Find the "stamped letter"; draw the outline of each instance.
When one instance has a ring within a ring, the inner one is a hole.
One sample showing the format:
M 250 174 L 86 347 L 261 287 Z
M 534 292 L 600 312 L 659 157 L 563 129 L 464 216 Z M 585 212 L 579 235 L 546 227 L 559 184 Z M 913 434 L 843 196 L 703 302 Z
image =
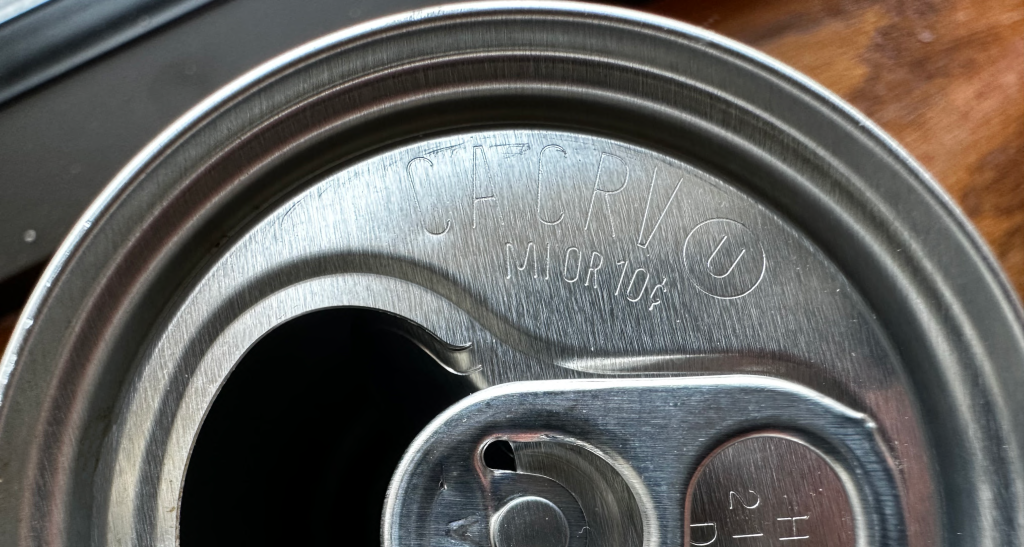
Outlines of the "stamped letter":
M 432 161 L 424 157 L 415 157 L 407 163 L 406 170 L 407 177 L 412 190 L 415 204 L 421 225 L 429 234 L 437 236 L 443 235 L 449 231 L 452 226 L 452 220 L 449 218 L 444 218 L 444 213 L 440 213 L 439 217 L 443 218 L 443 229 L 436 229 L 442 222 L 428 223 L 426 216 L 427 215 L 426 208 L 423 204 L 420 191 L 413 175 L 414 167 L 421 169 L 426 166 L 432 169 L 434 165 Z M 435 226 L 433 230 L 427 224 Z
M 614 294 L 619 295 L 621 291 L 622 285 L 629 267 L 629 261 L 617 261 L 616 266 L 622 266 L 622 271 Z
M 603 194 L 603 199 L 606 213 L 611 230 L 611 237 L 615 237 L 614 220 L 612 214 L 610 197 L 624 190 L 628 183 L 629 173 L 629 166 L 622 158 L 610 154 L 602 153 L 598 168 L 584 229 L 589 229 L 594 210 L 594 206 L 599 194 Z
M 493 180 L 490 169 L 483 146 L 473 146 L 473 153 L 472 180 L 473 193 L 472 214 L 472 227 L 474 230 L 477 226 L 477 205 L 482 201 L 495 201 L 493 205 L 500 225 L 505 225 L 493 191 Z
M 603 256 L 596 251 L 593 251 L 591 255 L 590 262 L 587 272 L 584 286 L 591 286 L 591 282 L 593 278 L 593 287 L 596 288 L 597 286 L 596 272 L 603 266 Z
M 646 248 L 657 231 L 659 227 L 674 199 L 683 181 L 683 177 L 679 179 L 664 207 L 658 215 L 658 217 L 651 228 L 649 233 L 645 235 L 645 231 L 647 228 L 651 211 L 651 203 L 654 192 L 655 183 L 657 178 L 658 170 L 656 166 L 651 182 L 643 219 L 637 243 L 638 247 Z
M 726 234 L 721 240 L 707 260 L 707 265 L 708 271 L 715 279 L 721 279 L 729 276 L 743 257 L 746 252 L 746 248 L 743 248 L 730 265 L 723 273 L 717 274 L 713 271 L 715 268 L 712 263 L 722 248 L 728 240 L 728 236 Z
M 551 253 L 551 246 L 550 242 L 547 242 L 546 245 L 545 272 L 544 279 L 549 281 L 550 277 Z
M 630 282 L 626 290 L 625 297 L 631 302 L 638 302 L 643 296 L 646 290 L 649 280 L 649 274 L 645 268 L 638 268 L 633 274 Z M 642 271 L 643 275 L 643 282 L 635 297 L 630 296 L 637 281 L 638 276 Z
M 533 267 L 532 275 L 535 279 L 538 275 L 535 245 L 531 240 L 528 244 L 523 258 L 522 265 L 518 264 L 514 245 L 510 242 L 506 242 L 505 249 L 507 272 L 506 279 L 511 279 L 514 268 L 520 271 L 526 271 L 532 261 Z
M 546 152 L 561 153 L 563 159 L 567 158 L 567 152 L 561 146 L 555 145 L 548 145 L 541 149 L 538 160 L 537 189 L 536 214 L 538 219 L 545 225 L 556 225 L 562 222 L 564 218 L 564 212 L 560 212 L 555 220 L 550 220 L 546 219 L 541 210 L 542 197 L 541 197 L 546 175 L 545 162 Z M 552 156 L 550 153 L 546 156 Z
M 717 539 L 717 527 L 716 523 L 712 522 L 710 523 L 690 524 L 691 530 L 695 528 L 701 528 L 712 527 L 713 534 L 710 540 L 703 542 L 696 542 L 691 539 L 690 544 L 699 547 L 703 547 L 708 546 L 714 543 Z
M 581 264 L 581 253 L 579 249 L 575 247 L 570 247 L 566 252 L 564 261 L 563 272 L 563 279 L 570 283 L 575 283 L 580 278 Z
M 791 521 L 792 525 L 792 536 L 782 537 L 778 538 L 781 541 L 809 539 L 809 535 L 797 536 L 797 520 L 808 520 L 810 516 L 801 516 L 799 517 L 781 518 L 777 518 L 777 521 Z
M 647 311 L 652 311 L 656 305 L 661 304 L 662 300 L 656 297 L 659 290 L 663 293 L 667 292 L 665 288 L 667 282 L 667 278 L 663 278 L 663 281 L 652 288 L 649 298 L 650 303 Z
M 754 496 L 754 501 L 750 504 L 746 503 L 740 495 L 740 494 L 734 491 L 730 491 L 729 494 L 730 509 L 734 509 L 734 501 L 746 509 L 753 509 L 759 506 L 761 501 L 759 495 L 755 492 L 751 490 L 747 490 Z

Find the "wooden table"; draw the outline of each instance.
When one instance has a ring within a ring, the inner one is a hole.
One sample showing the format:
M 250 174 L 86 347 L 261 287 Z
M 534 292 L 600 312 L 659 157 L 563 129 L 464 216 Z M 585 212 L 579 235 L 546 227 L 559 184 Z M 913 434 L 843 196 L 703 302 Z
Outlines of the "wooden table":
M 1018 292 L 1024 298 L 1024 0 L 662 0 L 646 4 L 644 9 L 713 30 L 756 48 L 792 66 L 832 90 L 884 128 L 930 171 L 982 233 Z
M 762 50 L 801 71 L 841 96 L 883 127 L 914 155 L 952 196 L 984 236 L 1020 295 L 1024 296 L 1024 0 L 661 0 L 640 5 L 642 9 L 705 27 Z M 17 316 L 13 313 L 0 317 L 0 347 L 5 345 Z

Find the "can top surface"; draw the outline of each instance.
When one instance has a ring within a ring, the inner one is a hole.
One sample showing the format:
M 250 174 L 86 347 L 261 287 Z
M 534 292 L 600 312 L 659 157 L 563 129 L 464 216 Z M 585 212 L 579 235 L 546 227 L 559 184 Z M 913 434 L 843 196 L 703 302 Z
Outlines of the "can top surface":
M 673 21 L 619 9 L 569 3 L 488 2 L 435 8 L 387 18 L 329 35 L 269 62 L 231 84 L 189 112 L 136 157 L 99 197 L 61 248 L 23 314 L 0 368 L 0 451 L 12 464 L 0 501 L 0 537 L 11 540 L 54 533 L 72 544 L 130 536 L 138 544 L 162 544 L 175 537 L 176 517 L 159 508 L 178 499 L 191 444 L 218 388 L 247 349 L 281 322 L 318 309 L 341 306 L 377 308 L 410 320 L 436 337 L 438 360 L 480 387 L 521 380 L 586 377 L 755 373 L 802 383 L 874 418 L 900 472 L 909 545 L 927 545 L 969 534 L 977 544 L 996 545 L 1024 531 L 1024 399 L 1024 331 L 1019 304 L 981 242 L 940 189 L 890 138 L 844 103 L 791 70 L 725 38 Z M 105 413 L 113 416 L 109 432 L 89 426 Z M 84 471 L 85 461 L 100 461 L 97 471 Z

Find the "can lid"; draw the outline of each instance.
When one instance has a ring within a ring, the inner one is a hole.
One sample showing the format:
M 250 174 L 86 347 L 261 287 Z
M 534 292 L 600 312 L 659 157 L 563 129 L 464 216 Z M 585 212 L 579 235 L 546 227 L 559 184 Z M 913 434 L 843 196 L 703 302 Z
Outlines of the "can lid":
M 192 444 L 219 388 L 253 344 L 288 319 L 329 307 L 373 308 L 406 319 L 402 326 L 443 365 L 480 388 L 523 380 L 751 373 L 789 380 L 872 417 L 896 473 L 908 543 L 925 546 L 967 533 L 978 545 L 998 545 L 1024 530 L 1024 401 L 1012 391 L 1024 383 L 1024 335 L 1020 308 L 982 244 L 926 174 L 870 122 L 789 69 L 707 31 L 625 10 L 556 2 L 453 5 L 385 19 L 326 36 L 250 72 L 188 113 L 130 163 L 91 208 L 50 264 L 3 358 L 0 451 L 9 463 L 1 487 L 0 544 L 48 531 L 102 542 L 121 537 L 141 545 L 175 543 L 178 505 Z

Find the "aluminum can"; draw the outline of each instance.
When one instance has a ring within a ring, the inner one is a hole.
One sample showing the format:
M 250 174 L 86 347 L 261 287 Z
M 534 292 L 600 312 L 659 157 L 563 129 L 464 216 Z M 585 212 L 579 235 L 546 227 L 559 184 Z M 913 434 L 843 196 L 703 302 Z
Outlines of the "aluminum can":
M 450 546 L 1019 545 L 1024 537 L 1024 333 L 1021 306 L 978 236 L 930 177 L 880 129 L 829 92 L 772 59 L 705 30 L 628 10 L 563 2 L 483 2 L 405 13 L 336 32 L 270 61 L 205 100 L 161 134 L 114 179 L 62 244 L 21 318 L 0 367 L 0 545 L 193 545 L 234 539 Z

